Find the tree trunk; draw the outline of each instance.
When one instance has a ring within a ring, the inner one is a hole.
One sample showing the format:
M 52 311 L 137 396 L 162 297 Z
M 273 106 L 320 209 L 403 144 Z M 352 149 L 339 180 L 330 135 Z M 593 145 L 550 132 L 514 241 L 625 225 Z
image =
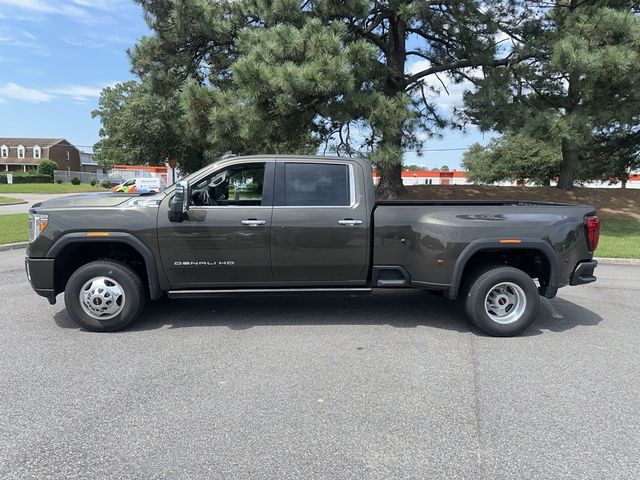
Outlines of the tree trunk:
M 388 49 L 386 53 L 386 64 L 389 72 L 385 82 L 384 92 L 387 97 L 392 98 L 405 91 L 406 85 L 404 76 L 406 59 L 406 25 L 404 20 L 394 13 L 389 19 Z M 406 194 L 406 190 L 403 184 L 401 175 L 402 169 L 402 159 L 403 134 L 401 125 L 399 131 L 391 133 L 383 131 L 381 145 L 387 152 L 394 151 L 398 153 L 397 164 L 394 158 L 384 158 L 377 167 L 380 176 L 380 180 L 376 190 L 378 198 L 395 199 Z
M 406 190 L 403 184 L 401 176 L 402 168 L 402 164 L 398 163 L 399 164 L 386 164 L 377 168 L 380 176 L 380 180 L 376 189 L 376 194 L 378 198 L 387 199 L 396 199 L 406 194 Z
M 576 143 L 570 139 L 562 138 L 562 159 L 559 178 L 557 186 L 560 189 L 567 191 L 573 190 L 574 183 L 576 175 L 578 163 L 578 147 Z

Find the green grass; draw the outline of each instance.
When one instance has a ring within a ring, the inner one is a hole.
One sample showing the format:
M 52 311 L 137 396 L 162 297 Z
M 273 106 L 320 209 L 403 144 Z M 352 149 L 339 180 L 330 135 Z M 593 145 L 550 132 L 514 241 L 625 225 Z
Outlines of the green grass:
M 22 201 L 21 199 L 8 197 L 0 196 L 0 205 L 5 204 L 9 204 L 18 202 Z
M 28 241 L 28 227 L 27 214 L 13 214 L 9 215 L 0 215 L 0 244 L 4 244 Z
M 596 249 L 595 256 L 601 257 L 622 258 L 640 258 L 640 220 L 630 216 L 622 216 L 600 215 L 601 219 L 601 234 L 598 248 Z
M 52 194 L 75 193 L 105 191 L 110 191 L 99 186 L 92 187 L 91 185 L 83 184 L 77 186 L 69 184 L 58 184 L 52 183 L 50 184 L 0 184 L 0 193 L 33 193 Z

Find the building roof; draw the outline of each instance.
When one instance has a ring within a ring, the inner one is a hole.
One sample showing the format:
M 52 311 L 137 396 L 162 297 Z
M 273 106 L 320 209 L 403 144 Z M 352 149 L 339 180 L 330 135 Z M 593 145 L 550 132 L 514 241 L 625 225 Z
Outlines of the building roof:
M 44 148 L 52 146 L 62 142 L 66 142 L 66 140 L 62 138 L 40 138 L 18 137 L 14 138 L 6 137 L 0 137 L 0 145 L 6 145 L 9 147 L 17 147 L 20 145 L 27 147 L 32 147 L 37 145 Z

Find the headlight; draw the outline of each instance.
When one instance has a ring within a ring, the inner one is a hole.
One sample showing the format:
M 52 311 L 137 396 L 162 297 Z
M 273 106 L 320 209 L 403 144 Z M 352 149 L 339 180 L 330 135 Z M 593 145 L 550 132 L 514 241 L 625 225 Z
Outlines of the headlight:
M 48 214 L 29 213 L 29 239 L 31 243 L 43 232 L 46 227 L 48 223 Z

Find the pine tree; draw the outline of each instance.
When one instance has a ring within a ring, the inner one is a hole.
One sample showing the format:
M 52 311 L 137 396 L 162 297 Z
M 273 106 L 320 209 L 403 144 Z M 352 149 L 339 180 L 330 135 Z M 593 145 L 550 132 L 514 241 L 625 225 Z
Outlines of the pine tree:
M 512 32 L 518 32 L 527 9 L 513 7 L 518 2 L 457 0 L 438 2 L 410 0 L 248 0 L 226 1 L 184 0 L 140 0 L 153 35 L 142 39 L 131 51 L 134 71 L 161 93 L 180 89 L 187 135 L 206 146 L 210 159 L 228 150 L 239 153 L 332 151 L 341 155 L 367 155 L 373 159 L 381 176 L 378 194 L 393 198 L 402 194 L 401 167 L 403 151 L 416 149 L 448 123 L 434 103 L 441 90 L 433 85 L 465 81 L 471 69 L 505 68 L 524 59 L 514 50 L 498 58 L 496 36 L 500 22 L 511 25 Z
M 640 109 L 640 93 L 637 86 L 640 81 L 640 18 L 634 1 L 602 1 L 560 0 L 540 18 L 530 22 L 528 35 L 514 38 L 514 49 L 527 53 L 528 60 L 499 72 L 487 72 L 485 78 L 478 82 L 479 90 L 466 96 L 469 117 L 484 129 L 493 129 L 504 132 L 520 132 L 544 140 L 556 138 L 562 151 L 562 159 L 557 187 L 569 191 L 580 176 L 589 176 L 585 169 L 589 169 L 592 179 L 602 170 L 594 160 L 593 152 L 599 144 L 601 153 L 606 152 L 606 145 L 615 145 L 600 137 L 605 132 L 613 138 L 637 126 Z M 548 2 L 539 2 L 539 9 L 543 11 Z

